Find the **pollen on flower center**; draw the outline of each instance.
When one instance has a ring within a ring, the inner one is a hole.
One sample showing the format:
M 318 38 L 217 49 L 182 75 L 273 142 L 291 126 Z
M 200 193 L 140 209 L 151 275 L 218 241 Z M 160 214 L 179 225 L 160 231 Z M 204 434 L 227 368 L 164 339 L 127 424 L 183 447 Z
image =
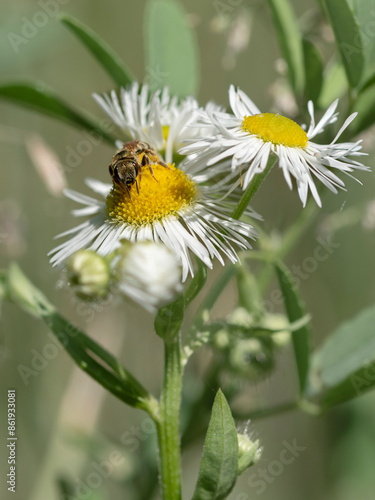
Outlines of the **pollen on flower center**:
M 302 148 L 307 145 L 308 139 L 306 132 L 294 121 L 278 114 L 266 113 L 262 113 L 251 116 L 245 116 L 242 123 L 242 129 L 257 136 L 266 142 L 271 142 L 276 145 L 280 144 L 289 147 L 298 147 Z
M 195 183 L 182 171 L 172 166 L 166 168 L 160 165 L 152 165 L 154 177 L 147 167 L 143 167 L 141 181 L 138 175 L 137 180 L 139 187 L 139 194 L 134 183 L 131 189 L 131 199 L 119 186 L 115 185 L 107 197 L 107 209 L 109 217 L 113 220 L 126 223 L 137 226 L 149 224 L 163 219 L 169 216 L 177 215 L 180 210 L 188 207 L 196 198 L 198 193 L 198 189 Z

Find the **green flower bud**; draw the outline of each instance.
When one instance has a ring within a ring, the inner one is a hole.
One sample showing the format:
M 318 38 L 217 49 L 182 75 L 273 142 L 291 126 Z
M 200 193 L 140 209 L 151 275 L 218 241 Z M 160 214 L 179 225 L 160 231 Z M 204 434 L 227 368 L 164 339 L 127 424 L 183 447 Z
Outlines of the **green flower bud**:
M 289 344 L 291 337 L 290 332 L 286 330 L 281 330 L 283 328 L 287 328 L 289 324 L 288 320 L 285 315 L 279 314 L 269 314 L 264 317 L 263 321 L 263 325 L 266 327 L 276 329 L 280 329 L 279 332 L 272 334 L 272 339 L 276 347 L 283 347 Z
M 109 266 L 106 260 L 95 252 L 88 250 L 80 250 L 71 256 L 67 263 L 68 281 L 78 297 L 87 300 L 93 300 L 103 298 L 107 295 L 109 290 L 110 274 Z
M 238 307 L 231 313 L 228 319 L 230 323 L 244 327 L 248 327 L 249 328 L 253 325 L 254 321 L 254 317 L 253 316 L 249 311 L 242 307 Z
M 217 331 L 214 336 L 212 342 L 214 347 L 218 349 L 219 350 L 224 350 L 228 347 L 230 343 L 230 339 L 228 333 L 225 329 L 220 329 L 222 330 Z
M 229 363 L 232 370 L 236 372 L 251 378 L 256 377 L 261 373 L 266 373 L 272 369 L 274 364 L 274 360 L 271 343 L 268 339 L 252 338 L 238 341 L 233 347 L 230 352 L 229 359 Z
M 262 453 L 262 449 L 259 445 L 259 440 L 253 441 L 245 434 L 237 434 L 238 440 L 239 453 L 238 460 L 238 475 L 242 474 L 245 470 L 253 465 L 258 462 L 260 458 Z

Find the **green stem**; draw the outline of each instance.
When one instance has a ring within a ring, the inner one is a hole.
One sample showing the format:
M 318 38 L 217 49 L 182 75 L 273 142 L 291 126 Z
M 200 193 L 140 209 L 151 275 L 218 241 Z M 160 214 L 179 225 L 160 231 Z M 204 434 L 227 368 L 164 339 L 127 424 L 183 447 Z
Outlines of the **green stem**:
M 256 175 L 250 183 L 246 190 L 242 196 L 240 201 L 238 205 L 231 215 L 232 219 L 239 219 L 249 204 L 255 194 L 275 163 L 277 158 L 277 155 L 271 153 L 266 167 L 264 171 Z
M 181 360 L 181 352 L 180 335 L 176 335 L 173 339 L 165 342 L 165 368 L 163 385 L 160 404 L 160 418 L 157 427 L 159 446 L 161 483 L 163 496 L 163 500 L 181 500 L 181 469 L 180 446 L 180 435 L 179 420 L 183 370 Z

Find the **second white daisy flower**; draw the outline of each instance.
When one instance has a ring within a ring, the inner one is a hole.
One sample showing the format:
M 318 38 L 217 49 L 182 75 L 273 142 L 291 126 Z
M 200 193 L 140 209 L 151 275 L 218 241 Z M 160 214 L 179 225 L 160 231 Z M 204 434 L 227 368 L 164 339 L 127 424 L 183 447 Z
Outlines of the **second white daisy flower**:
M 207 134 L 198 141 L 192 141 L 179 152 L 189 156 L 184 163 L 195 172 L 203 172 L 214 165 L 217 172 L 227 170 L 227 164 L 218 164 L 221 160 L 230 159 L 232 171 L 241 169 L 243 176 L 243 189 L 246 189 L 256 174 L 264 172 L 271 153 L 276 154 L 288 186 L 292 189 L 292 177 L 295 178 L 300 199 L 305 207 L 309 189 L 320 207 L 321 201 L 312 174 L 328 188 L 337 194 L 337 188 L 344 189 L 345 184 L 336 174 L 334 170 L 343 172 L 348 175 L 355 170 L 369 171 L 369 168 L 354 159 L 365 154 L 361 152 L 361 141 L 338 143 L 338 139 L 355 117 L 356 112 L 349 116 L 331 143 L 324 145 L 317 144 L 311 140 L 327 126 L 337 120 L 337 99 L 327 110 L 319 122 L 315 125 L 313 102 L 309 102 L 308 106 L 311 122 L 307 132 L 294 121 L 278 114 L 262 113 L 245 93 L 231 85 L 229 92 L 230 103 L 233 114 L 208 110 L 199 114 L 196 126 L 216 126 L 216 134 Z

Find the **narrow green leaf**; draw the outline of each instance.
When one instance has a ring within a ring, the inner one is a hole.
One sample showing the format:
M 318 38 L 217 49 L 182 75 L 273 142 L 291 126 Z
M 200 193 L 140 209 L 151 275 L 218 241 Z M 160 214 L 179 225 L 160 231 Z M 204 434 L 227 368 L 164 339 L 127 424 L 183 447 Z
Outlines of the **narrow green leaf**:
M 235 424 L 228 404 L 224 395 L 219 388 L 214 402 L 210 421 L 205 440 L 202 459 L 200 467 L 197 485 L 192 500 L 218 500 L 225 499 L 233 488 L 237 478 L 239 453 L 238 450 L 238 439 Z
M 285 265 L 281 263 L 275 264 L 276 272 L 281 290 L 283 294 L 285 308 L 290 322 L 294 322 L 306 316 L 306 309 L 299 294 L 292 275 Z M 309 324 L 307 324 L 292 332 L 292 338 L 295 358 L 299 380 L 300 394 L 304 391 L 307 380 L 309 367 L 310 347 L 311 329 Z
M 81 369 L 87 373 L 110 392 L 124 402 L 132 406 L 142 408 L 148 411 L 153 407 L 154 401 L 147 391 L 119 362 L 116 358 L 84 333 L 72 325 L 57 312 L 54 307 L 48 300 L 27 278 L 16 264 L 12 264 L 9 269 L 6 282 L 7 290 L 6 298 L 20 307 L 27 312 L 43 320 L 57 338 L 67 352 Z
M 327 67 L 324 73 L 323 83 L 320 95 L 319 103 L 319 107 L 324 109 L 328 107 L 334 100 L 342 96 L 348 89 L 348 85 L 345 71 L 343 65 L 339 62 L 335 62 Z
M 66 103 L 43 84 L 37 83 L 12 82 L 6 84 L 0 85 L 0 97 L 19 105 L 27 107 L 49 116 L 68 123 L 77 127 L 85 129 L 98 134 L 111 144 L 115 144 L 115 138 L 102 129 L 99 124 L 83 114 L 75 110 Z
M 321 56 L 316 47 L 308 40 L 304 39 L 303 42 L 304 62 L 305 74 L 305 81 L 304 96 L 306 100 L 312 100 L 315 105 L 318 101 L 322 87 L 323 81 L 323 64 Z
M 352 10 L 349 5 L 347 0 L 324 0 L 326 10 L 335 35 L 337 45 L 341 55 L 349 84 L 353 88 L 357 87 L 361 80 L 364 66 L 364 51 L 360 28 Z
M 375 387 L 375 307 L 371 307 L 352 319 L 343 324 L 327 338 L 323 345 L 312 357 L 312 367 L 306 392 L 308 398 L 319 403 L 324 408 L 328 408 L 360 395 Z
M 359 91 L 361 93 L 367 90 L 373 86 L 375 85 L 375 73 L 374 73 L 366 80 Z
M 288 66 L 289 77 L 294 94 L 299 94 L 303 91 L 304 83 L 304 75 L 303 71 L 304 65 L 302 39 L 296 18 L 291 6 L 289 0 L 268 0 L 272 12 L 274 23 L 276 28 L 283 57 L 284 57 Z
M 86 47 L 98 61 L 117 85 L 124 87 L 136 79 L 134 76 L 125 66 L 123 62 L 113 49 L 106 44 L 94 31 L 73 17 L 65 14 L 59 16 L 60 21 L 72 31 Z
M 186 14 L 178 2 L 171 0 L 147 0 L 144 29 L 145 35 L 146 63 L 146 72 L 145 81 L 153 91 L 166 85 L 170 87 L 171 93 L 183 96 L 196 94 L 199 82 L 198 51 L 196 41 L 193 33 L 187 22 Z
M 348 129 L 351 135 L 356 135 L 371 126 L 375 123 L 375 84 L 360 94 L 353 109 L 355 111 L 359 114 Z
M 2 300 L 6 298 L 8 293 L 7 284 L 7 272 L 4 270 L 0 270 L 0 301 Z M 0 306 L 1 306 L 1 302 L 0 302 Z
M 363 80 L 367 80 L 375 71 L 375 8 L 374 0 L 353 0 L 353 10 L 359 24 L 363 47 L 364 59 L 365 64 L 363 74 Z

